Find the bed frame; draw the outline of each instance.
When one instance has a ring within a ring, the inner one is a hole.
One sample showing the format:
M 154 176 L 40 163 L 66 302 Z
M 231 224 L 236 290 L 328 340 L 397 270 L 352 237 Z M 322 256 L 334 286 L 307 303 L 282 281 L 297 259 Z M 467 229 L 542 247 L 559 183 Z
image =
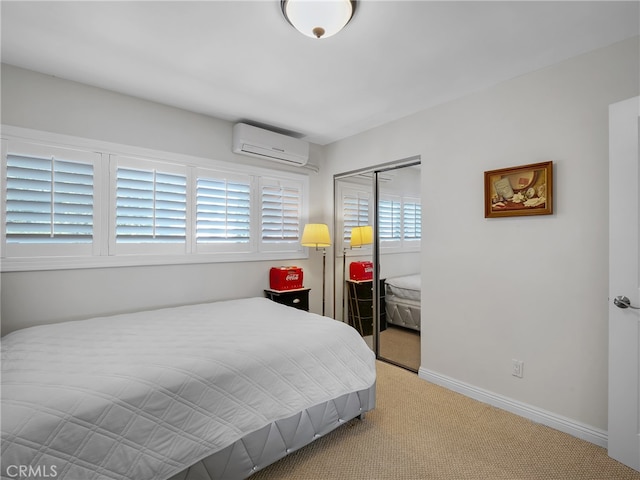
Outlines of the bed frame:
M 385 296 L 386 316 L 387 323 L 398 326 L 418 331 L 421 331 L 421 307 L 420 302 L 402 298 L 387 292 Z

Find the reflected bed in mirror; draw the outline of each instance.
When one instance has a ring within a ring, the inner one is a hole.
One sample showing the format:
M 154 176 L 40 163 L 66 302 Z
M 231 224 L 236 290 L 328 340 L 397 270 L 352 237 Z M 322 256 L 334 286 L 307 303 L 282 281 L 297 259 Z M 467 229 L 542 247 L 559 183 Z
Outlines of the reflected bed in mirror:
M 386 329 L 380 332 L 380 347 L 379 356 L 414 371 L 418 371 L 420 364 L 420 337 L 421 323 L 420 318 L 421 274 L 414 274 L 391 277 L 384 280 Z
M 413 274 L 409 275 L 394 277 L 385 279 L 385 291 L 386 319 L 389 324 L 420 331 L 420 316 L 421 278 L 421 274 Z

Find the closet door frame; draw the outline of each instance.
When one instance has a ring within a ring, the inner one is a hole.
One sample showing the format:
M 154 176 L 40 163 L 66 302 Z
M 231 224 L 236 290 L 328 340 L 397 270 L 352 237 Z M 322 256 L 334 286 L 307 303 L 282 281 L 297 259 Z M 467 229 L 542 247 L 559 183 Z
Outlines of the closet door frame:
M 373 248 L 372 252 L 373 274 L 373 315 L 374 319 L 373 338 L 373 348 L 376 358 L 380 358 L 380 267 L 380 243 L 378 226 L 379 222 L 379 175 L 384 172 L 397 169 L 421 164 L 421 155 L 414 156 L 369 167 L 337 174 L 334 175 L 334 190 L 333 194 L 334 202 L 334 236 L 333 243 L 337 246 L 338 232 L 342 233 L 338 226 L 338 206 L 336 201 L 337 189 L 337 181 L 356 175 L 372 174 L 373 206 Z M 334 319 L 336 310 L 337 273 L 334 267 Z M 334 256 L 334 265 L 336 264 L 337 252 Z M 341 285 L 344 285 L 345 279 L 341 278 Z

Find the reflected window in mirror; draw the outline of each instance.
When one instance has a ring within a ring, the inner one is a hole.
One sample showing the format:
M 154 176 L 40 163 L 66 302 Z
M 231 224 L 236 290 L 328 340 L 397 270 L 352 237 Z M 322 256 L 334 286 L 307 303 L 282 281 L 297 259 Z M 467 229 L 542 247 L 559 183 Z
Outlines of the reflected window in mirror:
M 351 240 L 351 233 L 354 228 L 365 226 L 370 224 L 370 200 L 371 194 L 370 190 L 358 190 L 351 188 L 344 188 L 342 198 L 342 232 L 343 248 L 349 247 Z
M 421 206 L 420 199 L 414 196 L 381 194 L 379 202 L 379 234 L 380 246 L 383 252 L 388 253 L 395 251 L 405 252 L 410 249 L 419 250 L 422 231 L 421 224 Z

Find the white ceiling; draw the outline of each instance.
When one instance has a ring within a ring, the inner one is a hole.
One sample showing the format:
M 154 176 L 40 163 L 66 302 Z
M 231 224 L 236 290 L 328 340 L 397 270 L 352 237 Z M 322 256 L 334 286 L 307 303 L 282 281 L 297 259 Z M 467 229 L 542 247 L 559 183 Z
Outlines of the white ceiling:
M 597 48 L 639 34 L 639 1 L 622 2 L 422 1 L 360 1 L 353 21 L 339 34 L 319 41 L 299 34 L 282 17 L 279 0 L 243 1 L 42 2 L 1 0 L 2 62 L 235 122 L 241 120 L 282 131 L 323 145 Z

